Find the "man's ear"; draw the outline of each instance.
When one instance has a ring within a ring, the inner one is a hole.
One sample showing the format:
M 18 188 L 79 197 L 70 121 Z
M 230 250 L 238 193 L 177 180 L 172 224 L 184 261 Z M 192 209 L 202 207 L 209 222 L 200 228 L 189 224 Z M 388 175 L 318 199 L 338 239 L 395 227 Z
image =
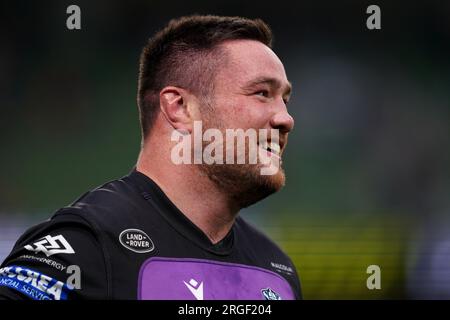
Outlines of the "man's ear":
M 193 124 L 194 119 L 193 118 L 189 108 L 188 107 L 188 103 L 189 93 L 185 90 L 177 87 L 171 86 L 163 88 L 160 92 L 160 107 L 161 111 L 165 118 L 168 122 L 173 128 L 182 132 L 192 132 Z

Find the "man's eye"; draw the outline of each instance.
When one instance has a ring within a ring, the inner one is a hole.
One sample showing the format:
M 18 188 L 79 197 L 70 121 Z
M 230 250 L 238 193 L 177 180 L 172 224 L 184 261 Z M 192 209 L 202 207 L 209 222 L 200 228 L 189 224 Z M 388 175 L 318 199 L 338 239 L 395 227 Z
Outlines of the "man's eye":
M 260 90 L 254 93 L 257 95 L 259 95 L 264 97 L 268 97 L 269 95 L 269 91 L 267 90 Z

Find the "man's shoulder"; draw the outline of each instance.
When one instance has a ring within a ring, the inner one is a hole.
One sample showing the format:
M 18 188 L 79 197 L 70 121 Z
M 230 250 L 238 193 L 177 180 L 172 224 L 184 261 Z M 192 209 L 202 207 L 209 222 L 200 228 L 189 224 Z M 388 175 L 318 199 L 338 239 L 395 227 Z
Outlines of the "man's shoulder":
M 53 219 L 69 215 L 76 215 L 91 223 L 94 221 L 98 222 L 115 221 L 118 217 L 122 220 L 127 218 L 134 212 L 138 212 L 145 203 L 142 196 L 137 188 L 127 176 L 107 182 L 86 192 L 81 196 L 69 205 L 61 208 L 53 215 Z
M 107 209 L 115 209 L 118 205 L 120 209 L 124 206 L 130 205 L 139 193 L 135 186 L 131 182 L 127 175 L 121 178 L 109 181 L 101 185 L 86 192 L 68 206 L 72 208 L 86 208 L 93 207 Z

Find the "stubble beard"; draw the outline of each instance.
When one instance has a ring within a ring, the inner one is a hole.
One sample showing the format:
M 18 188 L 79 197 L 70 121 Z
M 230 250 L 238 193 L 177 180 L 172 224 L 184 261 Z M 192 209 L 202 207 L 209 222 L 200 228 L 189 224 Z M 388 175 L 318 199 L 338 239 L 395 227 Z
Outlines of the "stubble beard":
M 245 208 L 255 203 L 280 190 L 285 185 L 285 174 L 280 162 L 278 172 L 272 175 L 261 175 L 261 169 L 265 166 L 258 161 L 256 164 L 248 164 L 249 145 L 246 143 L 246 164 L 236 164 L 236 144 L 235 142 L 234 149 L 235 160 L 233 164 L 219 164 L 215 163 L 211 164 L 199 164 L 197 168 L 202 172 L 223 192 L 240 208 Z M 223 125 L 224 122 L 207 117 L 203 121 L 203 130 L 210 128 L 215 128 L 220 130 L 225 138 L 225 129 Z M 224 145 L 224 156 L 227 151 Z M 203 141 L 205 147 L 208 143 Z

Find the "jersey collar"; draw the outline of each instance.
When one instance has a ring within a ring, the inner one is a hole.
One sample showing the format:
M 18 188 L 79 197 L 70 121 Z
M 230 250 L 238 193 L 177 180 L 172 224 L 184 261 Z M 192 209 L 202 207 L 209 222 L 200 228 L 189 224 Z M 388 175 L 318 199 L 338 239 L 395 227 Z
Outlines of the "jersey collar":
M 217 255 L 229 255 L 232 250 L 234 242 L 234 225 L 230 231 L 220 242 L 213 244 L 202 230 L 200 229 L 181 212 L 154 181 L 144 174 L 138 171 L 134 168 L 128 176 L 139 189 L 143 197 L 157 208 L 159 212 L 167 222 L 181 234 L 205 250 Z

